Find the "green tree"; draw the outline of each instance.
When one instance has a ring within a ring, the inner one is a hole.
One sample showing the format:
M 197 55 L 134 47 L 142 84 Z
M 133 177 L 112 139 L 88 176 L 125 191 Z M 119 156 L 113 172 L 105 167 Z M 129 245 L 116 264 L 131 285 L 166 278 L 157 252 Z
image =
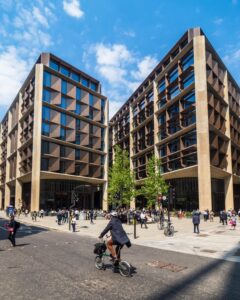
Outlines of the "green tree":
M 168 190 L 168 185 L 165 181 L 161 174 L 161 163 L 160 159 L 159 159 L 154 156 L 152 156 L 148 162 L 146 172 L 147 172 L 147 176 L 144 182 L 139 191 L 139 194 L 143 195 L 147 200 L 147 204 L 149 208 L 150 207 L 154 206 L 156 202 L 159 195 L 167 194 Z
M 133 174 L 130 169 L 130 161 L 128 152 L 126 150 L 122 150 L 118 145 L 115 149 L 115 154 L 114 161 L 112 166 L 109 170 L 109 175 L 108 198 L 108 203 L 117 206 L 130 206 L 130 201 L 135 195 L 135 182 Z

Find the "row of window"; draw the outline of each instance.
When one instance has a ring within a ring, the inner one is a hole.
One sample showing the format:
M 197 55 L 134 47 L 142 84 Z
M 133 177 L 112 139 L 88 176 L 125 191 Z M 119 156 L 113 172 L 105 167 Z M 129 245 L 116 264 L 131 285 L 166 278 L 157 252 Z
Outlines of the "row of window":
M 93 82 L 81 75 L 73 71 L 71 71 L 62 65 L 57 62 L 53 60 L 50 60 L 50 68 L 54 69 L 55 71 L 59 72 L 64 75 L 74 80 L 75 81 L 79 82 L 86 87 L 87 87 L 95 91 L 97 91 L 97 84 Z

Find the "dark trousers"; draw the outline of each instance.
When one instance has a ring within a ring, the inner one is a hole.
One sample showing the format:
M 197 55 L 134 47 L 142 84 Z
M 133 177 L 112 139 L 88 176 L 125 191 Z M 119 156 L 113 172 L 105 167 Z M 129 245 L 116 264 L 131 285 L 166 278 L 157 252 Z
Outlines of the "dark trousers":
M 194 224 L 194 233 L 199 233 L 199 224 Z
M 14 247 L 15 247 L 16 243 L 15 236 L 16 233 L 14 232 L 10 232 L 8 238 L 11 242 Z
M 227 220 L 225 219 L 220 220 L 222 221 L 222 225 L 225 225 L 223 224 L 227 225 Z
M 76 228 L 76 224 L 72 224 L 73 233 L 74 231 L 75 233 Z
M 90 223 L 93 223 L 93 217 L 90 217 Z
M 147 228 L 146 221 L 146 219 L 140 219 L 141 223 L 141 229 L 144 223 L 145 227 L 146 228 Z

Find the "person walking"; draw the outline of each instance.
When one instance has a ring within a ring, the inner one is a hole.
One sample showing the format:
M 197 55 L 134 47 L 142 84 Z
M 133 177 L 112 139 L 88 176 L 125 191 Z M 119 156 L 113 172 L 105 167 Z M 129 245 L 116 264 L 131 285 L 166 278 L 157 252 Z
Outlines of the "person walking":
M 142 210 L 141 214 L 140 215 L 141 229 L 144 223 L 146 230 L 147 228 L 146 219 L 146 215 L 145 210 Z
M 209 214 L 210 220 L 210 222 L 213 222 L 214 220 L 214 212 L 211 210 Z
M 10 217 L 10 221 L 7 225 L 7 229 L 9 233 L 8 238 L 10 241 L 13 247 L 17 246 L 16 245 L 16 238 L 15 238 L 17 230 L 20 228 L 20 223 L 16 221 L 15 220 L 14 215 L 11 215 Z
M 37 212 L 35 210 L 32 214 L 32 220 L 36 222 L 37 218 Z
M 44 214 L 44 210 L 42 208 L 40 211 L 40 218 L 43 218 Z
M 225 210 L 223 210 L 221 215 L 222 225 L 227 225 L 227 214 Z
M 232 213 L 231 219 L 230 219 L 229 223 L 231 226 L 231 228 L 229 228 L 235 230 L 237 221 L 237 217 L 236 217 L 235 213 Z
M 93 224 L 94 213 L 95 212 L 91 209 L 89 213 L 90 221 L 91 224 Z
M 200 217 L 200 213 L 197 211 L 195 212 L 194 213 L 192 219 L 192 220 L 194 227 L 194 233 L 195 233 L 199 234 L 200 230 L 199 232 Z
M 72 229 L 74 233 L 76 230 L 76 219 L 75 215 L 73 215 L 71 221 Z

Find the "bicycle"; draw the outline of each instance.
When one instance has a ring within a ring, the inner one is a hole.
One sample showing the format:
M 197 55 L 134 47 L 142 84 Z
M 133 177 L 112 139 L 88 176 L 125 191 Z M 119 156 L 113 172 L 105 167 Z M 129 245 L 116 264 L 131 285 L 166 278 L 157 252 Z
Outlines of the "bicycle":
M 112 258 L 111 257 L 110 253 L 107 252 L 107 249 L 105 241 L 103 241 L 102 246 L 103 244 L 102 249 L 99 254 L 95 257 L 95 267 L 100 270 L 106 270 L 107 265 L 105 264 L 104 259 L 106 257 Z M 131 265 L 126 261 L 119 261 L 117 265 L 116 266 L 113 262 L 112 267 L 113 271 L 119 271 L 120 275 L 124 277 L 130 277 L 131 275 Z M 121 249 L 119 246 L 119 252 L 118 250 L 117 256 L 120 257 L 120 253 Z
M 171 222 L 168 222 L 166 227 L 164 229 L 164 235 L 167 236 L 173 236 L 174 234 L 174 227 Z
M 160 219 L 160 222 L 157 223 L 157 227 L 159 230 L 163 230 L 165 226 L 165 224 L 164 223 L 168 221 L 165 219 Z

